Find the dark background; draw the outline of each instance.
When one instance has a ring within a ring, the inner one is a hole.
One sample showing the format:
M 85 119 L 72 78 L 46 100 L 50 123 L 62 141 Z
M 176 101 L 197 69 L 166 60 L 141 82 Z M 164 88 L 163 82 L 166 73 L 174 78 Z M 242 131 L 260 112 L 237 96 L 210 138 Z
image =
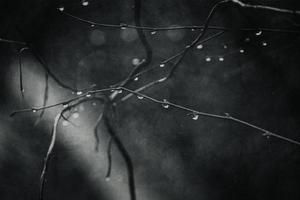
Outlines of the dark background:
M 133 160 L 137 182 L 137 195 L 139 200 L 162 199 L 192 199 L 300 199 L 300 170 L 300 147 L 275 138 L 268 139 L 256 130 L 228 121 L 203 117 L 194 122 L 185 112 L 171 108 L 165 110 L 159 105 L 133 97 L 117 107 L 119 117 L 118 132 Z M 194 49 L 188 53 L 172 78 L 167 82 L 153 87 L 145 92 L 151 96 L 171 101 L 201 111 L 221 114 L 225 112 L 284 136 L 300 140 L 299 74 L 300 40 L 299 33 L 264 32 L 259 37 L 252 31 L 238 31 L 242 27 L 262 27 L 285 28 L 299 31 L 300 17 L 284 14 L 240 8 L 230 5 L 220 8 L 210 24 L 230 27 L 234 29 L 205 44 L 202 50 Z M 45 59 L 54 73 L 69 86 L 83 88 L 96 83 L 98 88 L 104 88 L 125 78 L 132 67 L 132 58 L 142 58 L 146 55 L 134 30 L 124 30 L 100 27 L 91 27 L 61 14 L 56 9 L 63 4 L 66 11 L 89 20 L 107 24 L 134 23 L 133 1 L 109 0 L 92 0 L 88 6 L 82 6 L 79 0 L 58 1 L 46 0 L 17 0 L 0 2 L 0 38 L 29 42 Z M 23 45 L 0 43 L 0 199 L 28 200 L 38 198 L 39 176 L 50 139 L 49 135 L 55 111 L 47 111 L 43 121 L 36 125 L 37 114 L 30 113 L 10 118 L 9 113 L 14 110 L 35 105 L 41 105 L 44 80 L 42 68 L 29 51 L 23 53 L 24 67 L 25 100 L 21 103 L 18 85 L 18 51 Z M 84 128 L 61 128 L 49 170 L 45 199 L 128 199 L 124 164 L 118 152 L 113 149 L 113 171 L 109 183 L 104 181 L 106 164 L 105 150 L 108 140 L 105 128 L 100 128 L 100 153 L 95 152 L 91 128 L 98 109 L 85 105 L 85 110 L 80 109 L 80 117 L 88 119 L 88 123 L 75 119 Z M 142 4 L 142 24 L 148 26 L 201 25 L 215 1 L 201 0 L 182 1 L 178 0 L 151 1 L 145 0 Z M 198 32 L 189 30 L 177 31 L 160 31 L 153 35 L 145 31 L 154 53 L 151 66 L 159 65 L 160 61 L 172 55 L 191 42 Z M 159 68 L 153 72 L 140 77 L 139 81 L 133 83 L 128 86 L 133 89 L 163 75 L 168 68 Z M 265 0 L 250 2 L 291 9 L 300 9 L 296 1 L 275 1 Z M 70 92 L 60 88 L 50 80 L 50 95 L 58 94 L 56 100 L 70 97 Z M 227 54 L 223 63 L 218 61 L 218 56 Z M 211 62 L 205 62 L 205 56 L 213 56 Z M 245 54 L 239 54 L 239 49 L 245 49 Z M 251 39 L 248 43 L 244 42 L 247 37 Z M 262 42 L 267 42 L 267 47 L 262 46 Z M 209 35 L 217 31 L 208 31 Z M 229 47 L 224 50 L 224 43 Z

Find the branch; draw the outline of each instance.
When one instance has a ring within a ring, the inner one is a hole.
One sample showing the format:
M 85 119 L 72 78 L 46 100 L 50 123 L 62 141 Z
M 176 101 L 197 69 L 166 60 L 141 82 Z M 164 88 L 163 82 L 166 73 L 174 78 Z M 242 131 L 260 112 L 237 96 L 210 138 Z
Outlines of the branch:
M 152 32 L 158 31 L 179 30 L 197 30 L 199 29 L 201 30 L 205 27 L 202 25 L 191 25 L 175 26 L 169 27 L 171 26 L 163 27 L 155 27 L 143 26 L 139 26 L 128 24 L 110 24 L 100 23 L 84 19 L 73 15 L 65 11 L 58 11 L 61 13 L 77 21 L 87 24 L 91 26 L 95 26 L 107 28 L 114 28 L 118 29 L 122 28 L 141 29 L 141 30 L 154 31 Z M 218 30 L 229 31 L 233 30 L 248 31 L 254 31 L 261 30 L 267 32 L 271 32 L 292 33 L 300 33 L 300 31 L 298 30 L 294 30 L 282 28 L 277 28 L 259 27 L 251 28 L 253 27 L 248 27 L 237 29 L 221 26 L 208 26 L 208 29 L 213 30 Z
M 271 11 L 290 14 L 300 15 L 300 11 L 296 10 L 292 10 L 279 8 L 275 7 L 261 5 L 251 4 L 243 3 L 242 1 L 236 0 L 229 0 L 233 3 L 238 5 L 243 8 L 244 8 L 261 9 Z
M 0 42 L 9 43 L 22 45 L 26 45 L 26 43 L 24 42 L 19 41 L 11 40 L 0 38 Z

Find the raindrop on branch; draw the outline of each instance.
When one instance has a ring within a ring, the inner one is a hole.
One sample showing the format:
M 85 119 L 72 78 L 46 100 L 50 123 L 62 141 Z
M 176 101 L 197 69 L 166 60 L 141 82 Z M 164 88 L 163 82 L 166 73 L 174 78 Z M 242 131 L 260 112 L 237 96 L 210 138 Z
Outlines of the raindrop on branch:
M 125 30 L 127 26 L 127 24 L 121 23 L 120 25 L 122 30 Z
M 211 61 L 211 57 L 206 57 L 205 61 L 206 59 L 206 62 L 210 62 Z
M 83 0 L 82 3 L 83 6 L 88 6 L 89 4 L 89 2 L 85 0 Z
M 199 116 L 198 114 L 194 113 L 192 115 L 192 119 L 194 120 L 198 120 Z
M 141 100 L 145 97 L 138 95 L 137 94 L 137 98 Z
M 86 96 L 87 97 L 89 98 L 93 95 L 91 93 L 87 93 Z
M 262 46 L 267 46 L 268 45 L 266 41 L 263 41 L 262 44 Z
M 118 90 L 118 92 L 120 95 L 123 91 L 124 90 Z
M 221 62 L 225 61 L 224 60 L 224 57 L 220 57 L 217 59 Z
M 162 63 L 159 65 L 161 68 L 165 67 L 165 65 L 166 64 Z
M 36 109 L 32 109 L 32 112 L 35 113 L 38 111 Z
M 154 35 L 158 32 L 154 31 L 149 32 L 152 34 L 150 35 Z
M 254 34 L 257 36 L 258 36 L 262 35 L 262 31 L 259 31 Z
M 244 49 L 240 49 L 239 51 L 240 53 L 244 53 L 246 51 Z
M 196 48 L 199 49 L 203 49 L 203 46 L 204 45 L 200 44 L 199 45 L 198 44 Z
M 67 103 L 63 103 L 62 106 L 63 104 L 63 108 L 66 108 L 70 105 Z
M 81 95 L 82 93 L 82 91 L 77 91 L 76 93 L 77 95 Z
M 135 77 L 134 80 L 134 81 L 138 81 L 139 79 L 139 77 Z
M 163 108 L 167 108 L 165 109 L 169 108 L 169 105 L 167 100 L 165 99 L 163 99 L 164 104 L 162 104 Z
M 246 39 L 245 37 L 245 42 L 250 42 L 251 40 L 248 36 Z
M 63 10 L 64 12 L 64 8 L 65 7 L 61 6 L 57 9 L 62 12 Z

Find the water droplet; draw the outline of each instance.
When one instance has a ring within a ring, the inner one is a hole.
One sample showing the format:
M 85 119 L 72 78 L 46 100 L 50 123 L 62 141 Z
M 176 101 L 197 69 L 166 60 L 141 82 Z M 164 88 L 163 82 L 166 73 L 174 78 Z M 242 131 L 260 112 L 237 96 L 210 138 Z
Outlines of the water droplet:
M 224 49 L 227 49 L 228 47 L 227 43 L 226 45 L 225 43 L 223 46 Z
M 73 113 L 72 117 L 75 118 L 73 119 L 79 118 L 79 113 L 75 112 L 77 113 Z
M 194 32 L 196 30 L 193 28 L 190 30 Z
M 217 59 L 221 62 L 225 61 L 224 60 L 224 57 L 220 57 Z
M 248 36 L 246 39 L 245 37 L 245 42 L 250 42 L 251 40 Z
M 123 91 L 124 90 L 118 90 L 118 92 L 120 95 Z
M 77 95 L 81 95 L 82 93 L 82 91 L 77 91 L 76 93 Z
M 61 6 L 57 9 L 62 12 L 63 10 L 64 12 L 64 8 L 65 7 Z
M 122 30 L 125 30 L 128 25 L 123 23 L 120 24 Z
M 263 41 L 262 44 L 262 46 L 267 46 L 267 42 Z
M 154 35 L 158 32 L 154 31 L 153 31 L 152 30 L 151 35 Z
M 36 109 L 32 109 L 32 112 L 35 113 L 38 111 Z
M 141 100 L 142 99 L 145 97 L 138 95 L 137 98 Z
M 93 24 L 89 25 L 92 27 L 95 27 L 95 25 Z
M 205 61 L 206 59 L 206 62 L 210 62 L 211 61 L 211 57 L 206 57 Z
M 134 80 L 134 81 L 138 81 L 139 79 L 139 77 L 135 77 Z
M 203 46 L 204 45 L 200 44 L 199 45 L 198 44 L 196 48 L 199 49 L 203 49 Z
M 82 3 L 83 6 L 88 6 L 89 4 L 89 2 L 85 0 L 83 0 Z
M 69 122 L 65 120 L 62 122 L 63 127 L 64 126 L 68 126 L 69 124 Z
M 258 36 L 262 35 L 262 31 L 259 31 L 254 34 L 257 36 Z
M 63 103 L 62 106 L 63 104 L 63 108 L 66 108 L 70 105 L 67 103 Z
M 86 96 L 87 98 L 88 96 L 88 98 L 92 96 L 92 94 L 91 93 L 87 93 Z
M 239 51 L 240 53 L 244 53 L 246 51 L 244 49 L 240 49 Z
M 163 102 L 167 103 L 165 104 L 162 105 L 164 109 L 165 107 L 166 109 L 169 108 L 169 105 L 167 104 L 169 102 L 165 99 L 163 99 Z
M 166 64 L 162 63 L 159 65 L 161 68 L 165 67 L 165 65 Z
M 192 119 L 194 120 L 198 120 L 199 116 L 198 114 L 194 113 L 193 112 Z
M 137 65 L 139 65 L 140 61 L 138 58 L 134 58 L 133 60 L 132 58 L 132 64 L 136 66 Z

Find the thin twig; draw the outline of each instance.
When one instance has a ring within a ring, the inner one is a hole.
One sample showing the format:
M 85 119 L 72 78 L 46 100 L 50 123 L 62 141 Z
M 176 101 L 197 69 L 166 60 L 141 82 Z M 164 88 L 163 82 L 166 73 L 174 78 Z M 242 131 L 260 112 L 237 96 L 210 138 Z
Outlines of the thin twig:
M 81 18 L 73 15 L 65 11 L 59 11 L 63 14 L 74 19 L 83 23 L 85 23 L 91 26 L 105 27 L 108 28 L 119 28 L 117 29 L 123 28 L 138 29 L 152 31 L 161 31 L 176 30 L 180 30 L 184 29 L 189 30 L 195 30 L 199 29 L 201 30 L 205 27 L 202 25 L 191 25 L 175 26 L 159 27 L 139 26 L 128 24 L 111 24 L 99 23 Z M 271 32 L 292 33 L 300 33 L 300 31 L 298 30 L 294 30 L 283 28 L 279 28 L 261 27 L 257 27 L 251 28 L 253 27 L 247 27 L 238 29 L 220 26 L 208 26 L 208 29 L 213 30 L 218 30 L 229 31 L 233 30 L 248 31 L 254 31 L 261 30 L 267 32 Z
M 242 1 L 236 0 L 229 0 L 233 3 L 238 5 L 243 8 L 248 8 L 259 9 L 271 11 L 282 13 L 292 14 L 299 15 L 300 15 L 300 11 L 299 10 L 295 10 L 285 9 L 274 7 L 262 5 L 251 4 L 243 3 Z
M 24 42 L 12 40 L 0 38 L 0 42 L 10 43 L 14 44 L 25 45 L 27 44 Z

